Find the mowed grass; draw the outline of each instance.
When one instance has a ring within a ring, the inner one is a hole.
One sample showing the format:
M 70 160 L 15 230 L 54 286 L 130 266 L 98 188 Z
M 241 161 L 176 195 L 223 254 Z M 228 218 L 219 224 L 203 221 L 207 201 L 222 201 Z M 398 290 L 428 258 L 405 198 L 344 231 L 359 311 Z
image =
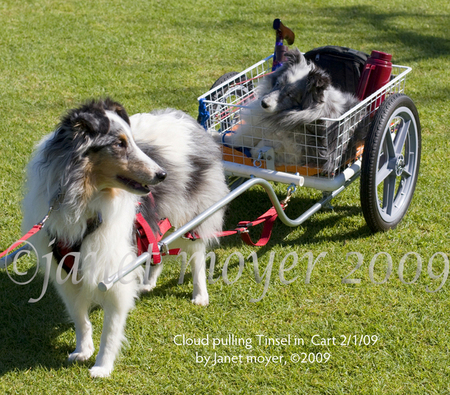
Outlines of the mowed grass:
M 142 1 L 0 1 L 0 153 L 0 250 L 5 249 L 20 236 L 20 204 L 25 168 L 35 143 L 54 128 L 63 112 L 89 98 L 111 96 L 124 104 L 130 114 L 173 106 L 197 117 L 197 99 L 225 72 L 243 70 L 269 54 L 273 48 L 272 20 L 278 17 L 296 32 L 296 45 L 303 51 L 323 45 L 343 45 L 369 52 L 375 48 L 393 54 L 395 63 L 413 67 L 406 88 L 418 108 L 422 127 L 422 153 L 421 172 L 412 204 L 400 227 L 387 233 L 371 234 L 360 211 L 358 181 L 333 201 L 334 211 L 322 211 L 297 228 L 288 228 L 277 221 L 270 244 L 259 249 L 248 247 L 232 236 L 215 249 L 216 260 L 209 271 L 211 305 L 205 308 L 191 305 L 192 278 L 189 269 L 180 283 L 181 261 L 167 264 L 156 290 L 138 301 L 127 322 L 127 343 L 110 379 L 92 380 L 87 373 L 95 358 L 86 363 L 69 365 L 64 361 L 75 346 L 75 333 L 55 292 L 50 288 L 37 304 L 28 301 L 40 296 L 45 278 L 39 274 L 27 285 L 34 272 L 33 262 L 24 262 L 18 269 L 29 272 L 26 276 L 0 271 L 0 392 L 9 394 L 64 393 L 120 394 L 189 393 L 209 394 L 298 393 L 418 393 L 449 393 L 448 274 L 450 205 L 449 157 L 450 91 L 450 6 L 446 0 L 415 1 L 305 1 L 296 3 L 279 1 L 227 2 Z M 254 219 L 271 206 L 269 200 L 260 188 L 255 188 L 229 204 L 226 224 L 230 229 L 241 219 Z M 297 217 L 321 195 L 313 190 L 299 190 L 287 210 L 289 217 Z M 91 312 L 96 348 L 99 343 L 103 313 L 99 308 Z M 286 186 L 275 186 L 281 199 Z M 359 280 L 345 285 L 342 279 Z M 255 275 L 255 257 L 259 276 Z

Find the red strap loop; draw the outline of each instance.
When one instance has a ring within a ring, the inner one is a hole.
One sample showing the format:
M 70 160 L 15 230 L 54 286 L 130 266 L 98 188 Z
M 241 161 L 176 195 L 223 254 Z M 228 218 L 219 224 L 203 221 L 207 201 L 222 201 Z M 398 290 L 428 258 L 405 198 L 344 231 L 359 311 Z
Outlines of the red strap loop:
M 242 240 L 247 244 L 253 246 L 258 246 L 258 247 L 266 245 L 270 239 L 274 223 L 279 214 L 276 211 L 275 207 L 271 207 L 267 212 L 263 214 L 254 221 L 240 221 L 237 226 L 234 230 L 229 230 L 220 232 L 214 235 L 217 237 L 224 237 L 236 234 L 239 234 Z M 264 225 L 261 236 L 259 240 L 255 242 L 252 241 L 248 232 L 248 228 L 254 226 L 258 225 L 264 223 Z M 191 233 L 189 233 L 184 236 L 194 241 L 200 237 Z M 283 209 L 285 208 L 285 204 L 280 204 Z
M 265 213 L 254 221 L 251 222 L 247 221 L 242 221 L 238 223 L 238 228 L 245 229 L 247 231 L 243 232 L 241 230 L 240 235 L 241 239 L 247 244 L 253 246 L 265 246 L 270 239 L 274 223 L 278 216 L 277 210 L 273 207 Z M 264 225 L 260 239 L 254 243 L 251 239 L 249 233 L 248 234 L 248 227 L 258 225 L 262 223 L 264 223 Z

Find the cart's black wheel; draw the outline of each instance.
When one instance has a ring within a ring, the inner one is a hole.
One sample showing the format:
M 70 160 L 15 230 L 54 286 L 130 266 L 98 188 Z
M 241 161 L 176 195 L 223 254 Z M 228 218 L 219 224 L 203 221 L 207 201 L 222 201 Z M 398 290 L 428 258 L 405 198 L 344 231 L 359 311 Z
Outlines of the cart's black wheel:
M 253 90 L 253 86 L 251 81 L 246 82 L 247 76 L 243 75 L 236 79 L 232 79 L 233 77 L 238 75 L 238 72 L 233 71 L 224 74 L 216 80 L 209 90 L 211 90 L 217 87 L 227 81 L 231 80 L 229 85 L 224 87 L 223 89 L 218 92 L 211 94 L 211 96 L 207 98 L 209 100 L 223 102 L 225 107 L 224 111 L 228 110 L 227 104 L 232 101 L 237 97 L 241 98 L 247 96 L 249 91 Z M 230 122 L 231 122 L 230 118 L 226 116 L 223 116 L 224 122 L 220 129 L 225 130 L 231 126 Z M 201 122 L 200 115 L 197 119 L 199 123 Z M 232 86 L 234 82 L 237 85 Z M 214 105 L 212 109 L 215 109 Z
M 233 71 L 224 74 L 216 80 L 210 89 L 213 89 L 218 86 L 240 73 Z
M 237 98 L 241 98 L 248 97 L 250 92 L 253 90 L 253 86 L 252 81 L 246 81 L 247 77 L 243 75 L 233 80 L 231 79 L 238 75 L 238 72 L 233 71 L 225 74 L 218 78 L 211 87 L 211 90 L 230 80 L 230 85 L 225 87 L 223 91 L 219 92 L 220 98 L 215 94 L 212 95 L 211 100 L 224 102 L 224 105 L 220 129 L 223 131 L 228 130 L 232 127 L 234 123 L 238 122 L 238 119 L 231 115 L 227 115 L 229 107 L 227 106 L 228 102 L 232 102 Z M 237 176 L 227 176 L 226 180 L 228 187 L 232 190 L 236 188 L 244 182 L 246 181 L 246 178 Z M 233 82 L 238 84 L 234 86 L 230 87 Z
M 216 80 L 210 88 L 211 91 L 213 89 L 225 82 L 229 79 L 238 74 L 237 72 L 233 71 L 224 74 Z M 214 94 L 212 95 L 207 97 L 208 100 L 217 100 L 216 94 L 215 96 Z M 200 124 L 202 120 L 201 117 L 201 116 L 199 113 L 197 120 Z
M 421 131 L 418 113 L 413 101 L 407 96 L 403 94 L 394 94 L 387 98 L 378 109 L 366 139 L 362 162 L 360 189 L 360 195 L 362 210 L 367 223 L 373 232 L 384 231 L 395 228 L 404 216 L 409 206 L 416 186 L 419 170 L 421 151 Z

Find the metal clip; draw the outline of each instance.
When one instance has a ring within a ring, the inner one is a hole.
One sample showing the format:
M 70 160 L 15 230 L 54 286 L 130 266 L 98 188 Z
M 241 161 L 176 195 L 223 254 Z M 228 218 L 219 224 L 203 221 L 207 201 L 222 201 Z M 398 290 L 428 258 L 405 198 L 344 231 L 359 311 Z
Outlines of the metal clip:
M 62 192 L 62 188 L 63 187 L 59 186 L 55 197 L 49 202 L 49 205 L 53 211 L 59 211 L 61 203 L 61 201 L 65 194 Z
M 295 193 L 297 186 L 293 183 L 292 183 L 288 186 L 286 198 L 279 203 L 284 207 L 282 208 L 286 208 L 291 198 L 293 193 Z
M 239 233 L 237 234 L 249 233 L 249 229 L 246 226 L 242 225 L 243 226 L 238 226 L 236 229 L 236 231 Z
M 263 152 L 261 149 L 258 154 L 258 158 L 253 162 L 254 167 L 260 168 L 262 166 L 262 162 Z
M 49 204 L 49 209 L 47 213 L 41 221 L 39 221 L 37 225 L 38 225 L 42 228 L 50 215 L 52 211 L 57 211 L 60 209 L 61 197 L 65 196 L 62 192 L 62 189 L 60 185 L 57 191 L 56 197 L 51 200 Z
M 45 223 L 49 217 L 51 213 L 53 210 L 53 206 L 50 206 L 48 211 L 47 213 L 42 220 L 37 223 L 37 225 L 41 227 L 42 228 L 43 228 Z
M 158 244 L 158 245 L 160 252 L 161 255 L 168 255 L 169 253 L 169 248 L 167 244 L 161 242 L 159 243 Z

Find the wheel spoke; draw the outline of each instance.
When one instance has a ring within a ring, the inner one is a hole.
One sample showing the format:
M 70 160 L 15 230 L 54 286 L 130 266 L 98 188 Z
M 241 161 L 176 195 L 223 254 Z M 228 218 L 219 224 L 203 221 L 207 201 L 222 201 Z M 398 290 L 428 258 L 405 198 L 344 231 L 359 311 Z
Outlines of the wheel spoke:
M 376 175 L 376 186 L 377 186 L 381 183 L 391 174 L 393 170 L 392 169 L 388 167 L 389 163 L 387 160 L 377 172 Z
M 402 152 L 409 129 L 411 123 L 411 119 L 405 123 L 403 125 L 397 133 L 395 139 L 394 143 L 395 149 L 395 154 L 399 154 Z
M 388 161 L 392 158 L 396 156 L 395 150 L 394 143 L 392 139 L 392 135 L 389 130 L 385 133 L 385 146 L 387 150 Z
M 383 199 L 383 207 L 387 215 L 391 216 L 392 214 L 395 192 L 396 179 L 395 172 L 388 177 L 386 178 L 384 182 Z
M 401 177 L 404 181 L 405 180 L 411 177 L 412 176 L 411 172 L 407 171 L 409 170 L 404 169 L 401 175 Z

